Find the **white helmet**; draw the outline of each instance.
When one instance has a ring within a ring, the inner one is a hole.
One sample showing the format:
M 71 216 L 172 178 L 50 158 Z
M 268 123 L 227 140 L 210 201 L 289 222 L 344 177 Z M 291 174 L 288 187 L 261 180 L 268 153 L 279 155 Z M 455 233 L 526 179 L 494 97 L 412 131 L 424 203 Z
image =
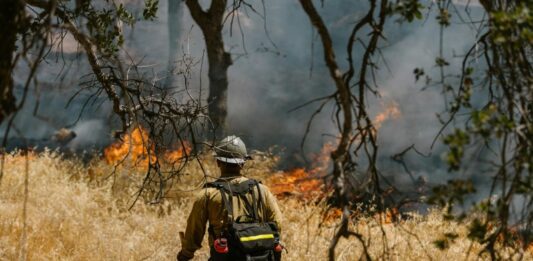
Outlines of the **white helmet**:
M 216 159 L 222 162 L 233 164 L 243 164 L 246 160 L 251 158 L 247 153 L 246 147 L 244 143 L 241 138 L 236 136 L 232 135 L 221 140 L 215 147 Z

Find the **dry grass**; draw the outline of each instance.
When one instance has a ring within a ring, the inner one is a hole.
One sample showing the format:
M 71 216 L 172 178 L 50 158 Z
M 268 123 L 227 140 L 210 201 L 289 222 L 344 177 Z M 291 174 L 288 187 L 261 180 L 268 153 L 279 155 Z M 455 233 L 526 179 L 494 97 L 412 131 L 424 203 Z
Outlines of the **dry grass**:
M 124 169 L 119 170 L 115 178 L 105 178 L 112 169 L 100 160 L 85 167 L 77 161 L 63 159 L 57 154 L 48 152 L 38 155 L 29 155 L 29 179 L 27 199 L 27 221 L 23 220 L 25 157 L 18 155 L 6 155 L 6 164 L 0 186 L 0 260 L 17 260 L 26 256 L 30 260 L 175 260 L 175 256 L 180 247 L 178 232 L 184 231 L 186 219 L 191 207 L 191 192 L 184 192 L 176 189 L 170 194 L 172 198 L 160 205 L 152 206 L 140 200 L 131 211 L 127 211 L 140 176 Z M 455 223 L 443 221 L 438 210 L 426 216 L 417 216 L 400 224 L 380 226 L 374 218 L 364 218 L 352 227 L 370 240 L 370 252 L 373 257 L 390 260 L 455 260 L 476 259 L 480 246 L 466 239 L 467 227 Z M 289 251 L 284 260 L 325 260 L 327 253 L 327 248 L 334 229 L 334 223 L 320 226 L 320 207 L 301 203 L 292 199 L 280 201 L 284 216 L 283 239 Z M 361 244 L 354 238 L 342 240 L 337 249 L 338 260 L 357 260 L 362 254 Z M 247 175 L 262 178 L 271 173 L 275 162 L 271 157 L 263 157 L 247 168 Z M 434 247 L 432 242 L 446 232 L 456 232 L 459 236 L 448 250 L 441 251 Z M 187 174 L 181 181 L 182 189 L 200 183 L 202 175 L 197 165 L 186 169 Z M 204 248 L 196 254 L 196 260 L 206 260 L 208 252 L 204 242 Z M 208 172 L 217 173 L 213 163 L 208 159 L 205 166 Z

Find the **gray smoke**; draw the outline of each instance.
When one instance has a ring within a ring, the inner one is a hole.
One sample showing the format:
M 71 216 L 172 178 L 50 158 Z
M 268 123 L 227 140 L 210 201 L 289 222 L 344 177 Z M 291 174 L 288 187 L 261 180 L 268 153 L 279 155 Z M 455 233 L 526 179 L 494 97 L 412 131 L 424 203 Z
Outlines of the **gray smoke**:
M 267 37 L 264 18 L 248 10 L 239 13 L 242 35 L 236 19 L 230 32 L 230 19 L 225 26 L 225 42 L 235 61 L 229 70 L 230 85 L 229 96 L 229 125 L 232 132 L 243 137 L 250 148 L 263 150 L 275 145 L 285 148 L 286 167 L 305 164 L 298 157 L 306 124 L 318 104 L 314 104 L 292 112 L 293 108 L 315 98 L 334 93 L 334 87 L 324 63 L 321 43 L 313 31 L 309 20 L 296 1 L 273 0 L 265 2 Z M 434 60 L 438 56 L 439 26 L 436 21 L 436 12 L 431 10 L 427 20 L 401 24 L 391 19 L 384 33 L 387 38 L 382 44 L 384 58 L 379 59 L 378 89 L 380 97 L 369 96 L 371 113 L 376 116 L 391 104 L 397 105 L 401 116 L 384 120 L 379 131 L 380 151 L 384 163 L 381 171 L 392 175 L 394 180 L 400 184 L 407 183 L 410 179 L 404 175 L 394 175 L 403 171 L 400 165 L 390 162 L 389 157 L 414 144 L 421 152 L 431 155 L 428 159 L 409 152 L 405 159 L 416 177 L 428 178 L 433 182 L 441 182 L 449 178 L 440 156 L 444 151 L 439 140 L 432 150 L 431 144 L 440 127 L 436 114 L 442 112 L 445 106 L 441 87 L 432 87 L 422 91 L 423 83 L 415 83 L 413 68 L 422 67 L 429 76 L 435 79 L 440 76 Z M 75 53 L 70 53 L 65 68 L 61 59 L 42 66 L 37 77 L 45 88 L 41 91 L 41 105 L 38 112 L 51 120 L 43 121 L 33 115 L 33 96 L 15 122 L 20 133 L 11 133 L 37 139 L 44 139 L 60 128 L 68 126 L 78 134 L 70 145 L 74 150 L 90 146 L 103 146 L 110 141 L 113 118 L 109 111 L 109 104 L 97 102 L 88 106 L 80 120 L 75 121 L 88 94 L 84 92 L 66 109 L 67 98 L 75 92 L 82 76 L 90 72 L 88 66 L 77 58 Z M 180 21 L 167 21 L 167 1 L 161 1 L 157 19 L 152 22 L 138 22 L 133 30 L 126 29 L 126 53 L 150 68 L 150 76 L 162 83 L 170 76 L 167 70 L 170 53 L 176 53 L 176 70 L 183 66 L 178 62 L 184 57 L 194 59 L 189 87 L 193 96 L 205 98 L 207 93 L 207 58 L 201 59 L 204 52 L 203 36 L 183 4 Z M 345 46 L 349 31 L 367 9 L 367 1 L 343 1 L 325 1 L 324 7 L 318 7 L 332 34 L 339 64 L 347 68 Z M 445 32 L 445 56 L 451 64 L 446 69 L 447 75 L 458 74 L 462 55 L 475 39 L 473 30 L 452 13 L 452 24 Z M 333 106 L 327 106 L 315 120 L 305 146 L 305 152 L 318 151 L 323 144 L 338 133 L 332 121 Z M 169 53 L 167 23 L 179 23 L 180 33 L 179 44 Z M 28 71 L 22 68 L 17 73 L 17 81 L 21 83 Z M 359 60 L 364 49 L 358 45 L 354 59 Z M 183 89 L 181 77 L 174 77 L 173 84 Z M 255 7 L 258 12 L 264 13 L 259 1 Z M 480 17 L 481 13 L 473 7 L 473 16 Z M 209 1 L 201 1 L 204 6 Z

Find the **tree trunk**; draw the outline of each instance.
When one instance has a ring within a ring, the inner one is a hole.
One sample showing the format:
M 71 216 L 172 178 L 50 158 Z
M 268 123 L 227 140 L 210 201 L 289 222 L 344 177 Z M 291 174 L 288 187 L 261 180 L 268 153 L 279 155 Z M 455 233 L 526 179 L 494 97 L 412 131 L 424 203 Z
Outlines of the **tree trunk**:
M 0 28 L 3 28 L 2 39 L 0 42 L 0 124 L 12 113 L 16 110 L 16 101 L 13 92 L 14 84 L 12 76 L 13 66 L 13 55 L 16 50 L 16 45 L 18 29 L 18 25 L 20 22 L 20 17 L 23 12 L 24 5 L 18 0 L 3 0 L 0 4 Z
M 209 66 L 209 88 L 208 105 L 209 115 L 215 129 L 215 133 L 218 137 L 224 135 L 226 130 L 227 106 L 228 80 L 227 72 L 229 67 L 232 63 L 231 55 L 225 51 L 222 34 L 224 13 L 226 8 L 227 0 L 213 0 L 208 10 L 203 11 L 197 0 L 186 0 L 186 3 L 193 18 L 201 29 L 205 39 Z
M 209 65 L 209 70 L 208 74 L 209 80 L 209 95 L 207 100 L 209 113 L 211 119 L 218 133 L 224 135 L 226 128 L 228 89 L 228 67 L 232 64 L 231 55 L 225 51 L 221 32 L 222 28 L 220 28 L 208 33 L 204 33 L 206 41 L 207 52 Z
M 175 75 L 172 74 L 177 57 L 179 48 L 180 30 L 180 25 L 179 21 L 182 14 L 182 1 L 176 0 L 168 0 L 168 49 L 168 60 L 167 71 L 169 74 L 165 82 L 165 87 L 169 88 L 173 86 L 175 78 Z

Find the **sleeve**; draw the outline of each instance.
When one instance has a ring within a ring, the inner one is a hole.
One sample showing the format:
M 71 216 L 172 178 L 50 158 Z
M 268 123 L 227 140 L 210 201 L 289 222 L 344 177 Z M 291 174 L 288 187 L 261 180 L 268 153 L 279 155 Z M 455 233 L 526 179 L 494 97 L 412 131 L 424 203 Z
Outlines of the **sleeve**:
M 265 207 L 266 205 L 265 212 L 267 220 L 268 221 L 273 221 L 275 222 L 277 226 L 279 231 L 281 232 L 282 216 L 281 212 L 277 203 L 277 201 L 274 195 L 265 187 L 263 187 L 265 198 Z
M 181 242 L 182 248 L 178 255 L 178 260 L 191 260 L 194 256 L 194 252 L 200 248 L 203 238 L 205 234 L 207 219 L 208 219 L 206 207 L 207 207 L 207 195 L 206 191 L 202 191 L 196 198 L 192 209 L 187 221 L 187 227 L 183 238 Z

